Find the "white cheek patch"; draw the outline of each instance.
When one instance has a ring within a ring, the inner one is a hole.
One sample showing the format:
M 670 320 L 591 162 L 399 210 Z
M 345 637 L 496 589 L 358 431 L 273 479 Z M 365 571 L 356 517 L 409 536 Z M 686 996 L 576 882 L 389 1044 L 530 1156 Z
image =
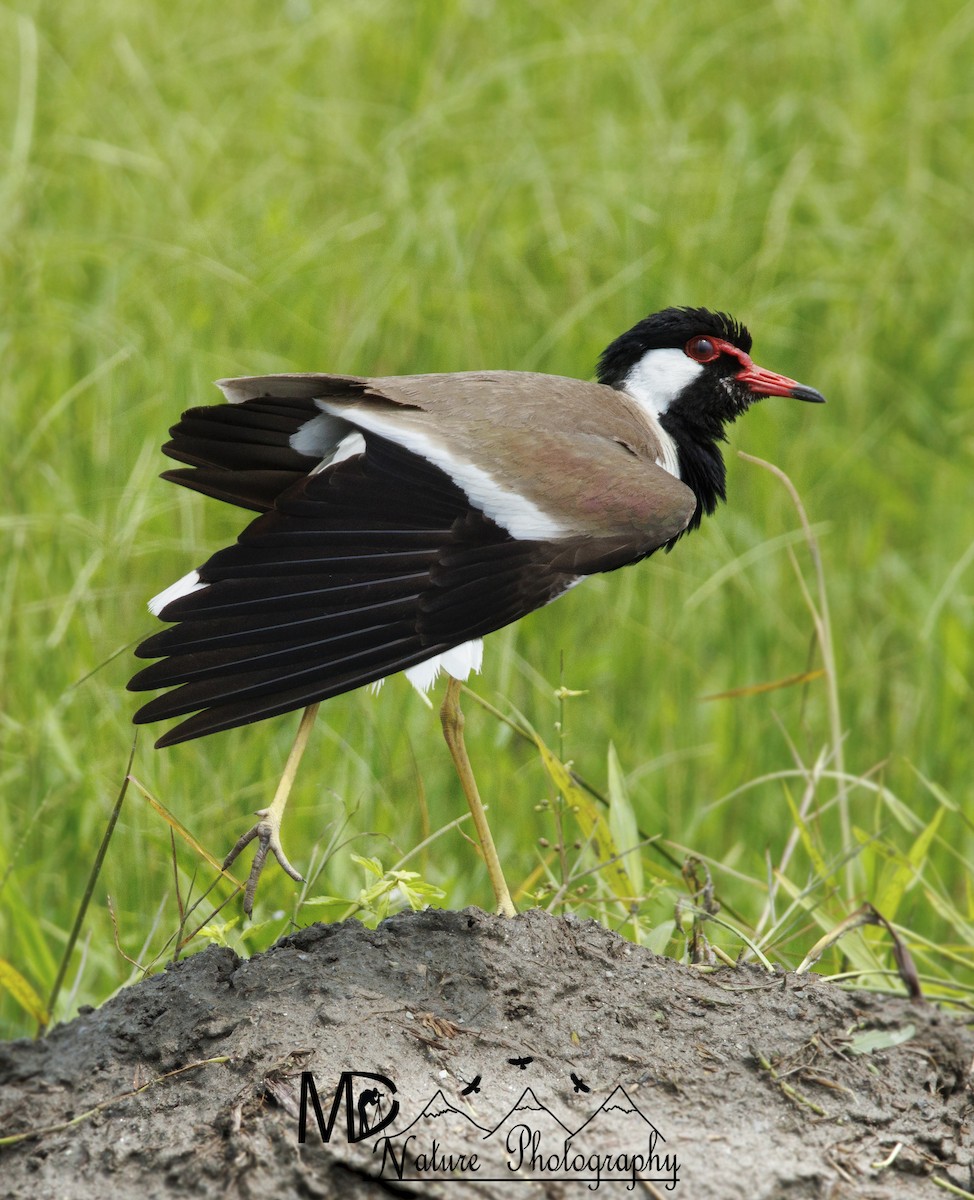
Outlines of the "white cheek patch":
M 625 390 L 637 400 L 642 407 L 657 417 L 665 412 L 682 391 L 700 375 L 704 368 L 686 355 L 681 348 L 661 348 L 648 351 L 631 369 L 625 381 Z
M 340 413 L 355 425 L 386 438 L 423 458 L 446 473 L 463 491 L 473 505 L 516 538 L 528 540 L 563 537 L 571 531 L 522 495 L 504 488 L 486 471 L 461 458 L 420 430 L 402 425 L 366 409 L 355 406 L 342 406 Z
M 659 422 L 659 418 L 688 385 L 698 378 L 704 367 L 688 357 L 680 348 L 659 348 L 648 352 L 633 366 L 625 380 L 624 389 L 637 402 L 652 426 L 662 449 L 662 454 L 657 460 L 658 464 L 676 478 L 680 478 L 678 450 L 673 440 Z
M 207 585 L 201 581 L 198 571 L 194 570 L 168 587 L 148 602 L 149 612 L 157 616 L 172 602 L 183 597 L 204 589 Z

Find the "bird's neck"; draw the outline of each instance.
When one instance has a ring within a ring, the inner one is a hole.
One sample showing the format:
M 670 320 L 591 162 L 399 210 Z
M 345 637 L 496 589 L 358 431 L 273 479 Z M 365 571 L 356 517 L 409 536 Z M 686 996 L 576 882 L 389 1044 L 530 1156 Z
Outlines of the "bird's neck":
M 704 514 L 709 516 L 725 497 L 726 468 L 719 444 L 726 439 L 721 422 L 717 426 L 694 419 L 691 415 L 671 410 L 660 415 L 660 423 L 676 445 L 681 481 L 693 491 L 697 500 L 697 507 L 683 534 L 698 527 Z

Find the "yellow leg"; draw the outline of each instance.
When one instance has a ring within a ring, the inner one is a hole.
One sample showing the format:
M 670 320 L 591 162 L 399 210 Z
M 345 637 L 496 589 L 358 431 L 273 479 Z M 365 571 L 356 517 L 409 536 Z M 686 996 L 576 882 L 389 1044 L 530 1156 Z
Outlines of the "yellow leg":
M 516 917 L 516 911 L 507 886 L 486 817 L 463 738 L 464 717 L 459 705 L 460 681 L 448 675 L 447 689 L 440 713 L 444 736 L 451 754 L 459 779 L 470 809 L 487 868 L 499 912 L 505 916 Z
M 247 845 L 256 838 L 259 842 L 245 889 L 243 907 L 247 915 L 251 916 L 257 885 L 269 852 L 273 854 L 281 867 L 291 878 L 300 882 L 303 878 L 286 857 L 280 839 L 280 832 L 283 816 L 300 762 L 305 750 L 319 706 L 316 702 L 305 709 L 281 778 L 270 806 L 257 812 L 261 820 L 240 838 L 224 860 L 223 867 L 227 869 Z

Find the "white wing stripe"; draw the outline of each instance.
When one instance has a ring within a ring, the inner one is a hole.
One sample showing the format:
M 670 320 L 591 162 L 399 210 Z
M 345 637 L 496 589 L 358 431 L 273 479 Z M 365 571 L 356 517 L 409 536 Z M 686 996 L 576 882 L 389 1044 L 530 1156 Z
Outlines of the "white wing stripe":
M 327 412 L 345 419 L 365 430 L 375 433 L 418 455 L 442 470 L 463 490 L 473 505 L 516 538 L 528 540 L 555 538 L 567 535 L 572 531 L 522 495 L 504 488 L 486 471 L 460 458 L 425 433 L 399 424 L 358 406 L 332 406 L 323 404 Z

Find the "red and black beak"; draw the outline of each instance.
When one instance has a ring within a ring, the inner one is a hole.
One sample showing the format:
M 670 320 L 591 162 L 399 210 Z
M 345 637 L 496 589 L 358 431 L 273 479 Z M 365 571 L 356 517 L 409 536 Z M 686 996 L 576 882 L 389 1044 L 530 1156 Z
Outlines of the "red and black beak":
M 747 353 L 726 339 L 708 338 L 708 343 L 712 344 L 713 355 L 706 358 L 697 357 L 696 361 L 711 361 L 719 355 L 724 354 L 736 359 L 742 368 L 733 377 L 744 384 L 755 397 L 774 396 L 785 396 L 808 402 L 825 403 L 825 397 L 816 390 L 789 378 L 756 365 Z M 688 343 L 688 354 L 692 343 Z
M 808 402 L 825 403 L 825 397 L 815 389 L 799 383 L 787 377 L 757 366 L 748 358 L 744 368 L 734 377 L 746 385 L 755 396 L 785 396 Z M 748 357 L 738 354 L 739 359 Z

